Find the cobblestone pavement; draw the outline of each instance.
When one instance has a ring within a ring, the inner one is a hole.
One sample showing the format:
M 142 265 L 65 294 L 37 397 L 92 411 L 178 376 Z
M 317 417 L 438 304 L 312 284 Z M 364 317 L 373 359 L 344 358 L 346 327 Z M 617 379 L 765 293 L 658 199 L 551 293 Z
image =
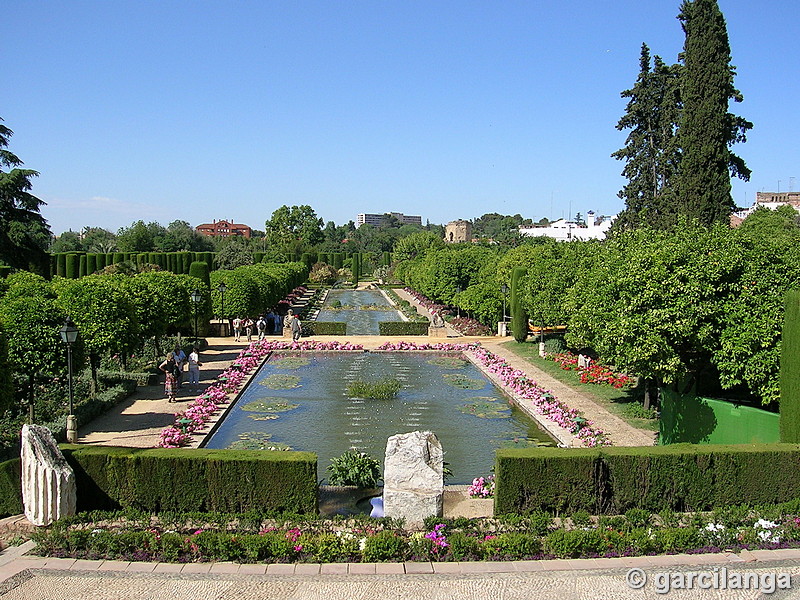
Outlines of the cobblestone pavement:
M 12 548 L 0 555 L 0 595 L 5 600 L 71 599 L 92 600 L 149 599 L 243 599 L 354 600 L 378 598 L 412 600 L 457 599 L 470 600 L 503 599 L 616 600 L 661 598 L 682 599 L 713 598 L 728 600 L 800 598 L 800 550 L 753 551 L 736 554 L 681 555 L 611 559 L 454 563 L 280 564 L 241 565 L 230 563 L 128 563 L 115 561 L 31 558 L 20 555 L 32 546 L 30 542 L 24 547 Z M 642 588 L 634 589 L 627 582 L 644 573 L 648 580 Z M 746 589 L 731 589 L 737 581 L 748 584 Z M 715 589 L 724 580 L 729 589 Z

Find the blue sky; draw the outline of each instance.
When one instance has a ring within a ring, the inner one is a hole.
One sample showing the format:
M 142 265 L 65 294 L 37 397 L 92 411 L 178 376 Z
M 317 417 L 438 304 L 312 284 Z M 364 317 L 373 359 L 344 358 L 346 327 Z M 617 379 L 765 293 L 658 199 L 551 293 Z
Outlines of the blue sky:
M 438 224 L 491 212 L 554 218 L 591 210 L 609 215 L 620 211 L 621 164 L 609 155 L 624 144 L 625 134 L 614 129 L 626 103 L 618 94 L 636 81 L 641 42 L 672 63 L 683 46 L 678 0 L 507 2 L 387 1 L 73 2 L 8 0 L 0 24 L 1 77 L 0 116 L 15 133 L 9 148 L 40 174 L 33 192 L 47 203 L 42 211 L 55 233 L 88 225 L 116 230 L 138 219 L 166 224 L 179 218 L 195 224 L 225 218 L 260 228 L 279 205 L 310 204 L 324 220 L 343 224 L 362 212 L 404 212 Z M 800 57 L 793 34 L 800 12 L 795 1 L 719 0 L 728 24 L 737 86 L 746 100 L 732 109 L 756 124 L 746 143 L 735 148 L 754 172 L 750 183 L 734 182 L 734 201 L 748 207 L 759 190 L 800 190 L 798 84 Z

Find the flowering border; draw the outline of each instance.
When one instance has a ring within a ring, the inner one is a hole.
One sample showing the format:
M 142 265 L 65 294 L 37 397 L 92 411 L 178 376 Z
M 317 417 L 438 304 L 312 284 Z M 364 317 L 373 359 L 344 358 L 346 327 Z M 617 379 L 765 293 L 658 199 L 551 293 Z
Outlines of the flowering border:
M 506 392 L 514 396 L 531 402 L 537 413 L 560 426 L 579 439 L 586 447 L 609 446 L 611 442 L 604 431 L 594 426 L 593 422 L 582 417 L 578 410 L 569 407 L 557 399 L 550 391 L 546 390 L 528 377 L 523 371 L 514 368 L 503 359 L 482 347 L 479 342 L 456 344 L 442 343 L 386 342 L 376 349 L 383 351 L 416 351 L 431 350 L 467 352 L 477 360 L 484 369 L 495 375 Z
M 176 414 L 172 425 L 162 430 L 158 447 L 167 448 L 183 447 L 190 444 L 195 434 L 230 401 L 229 396 L 239 391 L 248 375 L 258 366 L 269 353 L 279 350 L 322 351 L 359 351 L 364 349 L 360 344 L 342 343 L 335 341 L 324 342 L 307 340 L 294 342 L 278 340 L 262 340 L 253 342 L 239 353 L 237 357 L 202 394 L 189 404 L 185 410 Z

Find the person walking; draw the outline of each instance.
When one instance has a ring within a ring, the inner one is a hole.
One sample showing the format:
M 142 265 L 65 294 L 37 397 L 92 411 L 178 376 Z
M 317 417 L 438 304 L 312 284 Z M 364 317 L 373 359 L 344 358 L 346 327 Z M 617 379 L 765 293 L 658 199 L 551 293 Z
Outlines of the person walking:
M 252 336 L 254 324 L 252 320 L 248 317 L 245 317 L 244 321 L 242 324 L 243 328 L 244 328 L 248 343 L 252 341 Z
M 195 345 L 189 355 L 188 360 L 189 386 L 190 384 L 192 386 L 192 390 L 196 392 L 198 390 L 200 382 L 200 368 L 202 364 L 199 359 L 199 352 L 197 347 Z
M 232 324 L 234 331 L 235 342 L 240 342 L 242 323 L 242 319 L 238 316 L 233 319 Z
M 274 335 L 283 335 L 284 319 L 283 314 L 279 310 L 281 309 L 276 309 L 275 313 L 274 326 Z
M 272 335 L 274 331 L 275 325 L 275 314 L 271 308 L 267 313 L 265 320 L 266 320 L 266 335 Z
M 301 336 L 302 331 L 302 327 L 298 314 L 293 314 L 290 326 L 292 334 L 293 341 L 298 341 Z
M 159 367 L 160 370 L 165 373 L 165 393 L 170 403 L 175 402 L 177 386 L 177 377 L 178 369 L 173 352 L 169 352 L 166 356 L 166 358 Z
M 180 346 L 175 345 L 174 354 L 174 359 L 177 366 L 176 385 L 179 390 L 182 386 L 183 374 L 184 368 L 186 364 L 187 359 L 186 355 Z
M 258 335 L 258 340 L 262 340 L 266 334 L 267 322 L 262 314 L 256 322 L 256 328 Z

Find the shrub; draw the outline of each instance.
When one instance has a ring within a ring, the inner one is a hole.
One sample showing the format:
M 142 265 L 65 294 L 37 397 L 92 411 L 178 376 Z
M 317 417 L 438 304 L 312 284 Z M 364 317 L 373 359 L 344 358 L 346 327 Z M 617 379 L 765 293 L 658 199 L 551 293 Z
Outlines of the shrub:
M 528 559 L 542 552 L 543 547 L 542 542 L 538 535 L 527 533 L 510 532 L 506 533 L 502 533 L 493 538 L 487 539 L 484 543 L 484 550 L 487 558 L 501 557 L 507 560 L 517 560 Z M 451 534 L 449 539 L 453 539 Z
M 525 341 L 528 333 L 528 316 L 523 305 L 522 292 L 522 282 L 527 274 L 527 270 L 523 267 L 517 267 L 512 270 L 511 281 L 510 309 L 512 333 L 515 340 L 520 343 Z
M 334 485 L 356 486 L 366 488 L 375 487 L 381 476 L 381 466 L 379 461 L 373 458 L 366 453 L 353 450 L 348 450 L 339 457 L 332 459 L 331 464 L 327 467 L 330 483 Z
M 787 293 L 785 305 L 785 314 L 782 337 L 780 363 L 780 438 L 781 442 L 796 443 L 800 442 L 800 290 L 795 290 Z
M 387 400 L 395 398 L 402 387 L 399 381 L 394 378 L 375 382 L 369 382 L 361 380 L 356 380 L 350 383 L 347 388 L 347 393 L 349 397 L 369 399 L 376 399 Z
M 391 531 L 381 531 L 376 534 L 367 538 L 364 544 L 363 555 L 365 562 L 372 562 L 397 561 L 404 558 L 408 550 L 408 544 L 405 539 L 400 537 Z
M 315 321 L 311 322 L 303 323 L 303 335 L 324 336 L 342 336 L 347 335 L 347 324 L 344 322 L 330 322 Z

